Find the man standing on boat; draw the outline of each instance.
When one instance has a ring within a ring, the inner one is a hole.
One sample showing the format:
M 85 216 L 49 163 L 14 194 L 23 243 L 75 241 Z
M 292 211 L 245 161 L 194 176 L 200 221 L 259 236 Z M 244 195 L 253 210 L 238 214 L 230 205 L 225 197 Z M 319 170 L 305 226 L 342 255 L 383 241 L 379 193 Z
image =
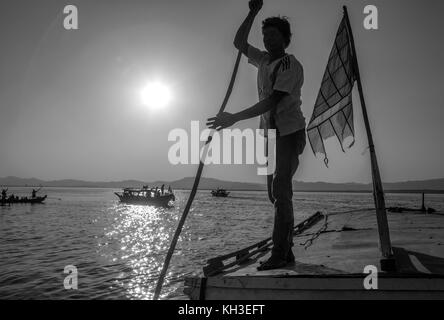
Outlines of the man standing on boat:
M 266 51 L 262 51 L 250 45 L 247 40 L 254 20 L 264 4 L 262 0 L 251 0 L 249 3 L 250 11 L 247 17 L 237 32 L 234 43 L 235 47 L 248 57 L 249 63 L 258 68 L 258 89 L 260 102 L 249 108 L 235 114 L 225 112 L 209 119 L 207 124 L 210 128 L 220 130 L 230 127 L 239 121 L 260 116 L 260 129 L 276 129 L 276 166 L 274 174 L 267 182 L 275 210 L 274 228 L 272 237 L 274 245 L 270 259 L 257 268 L 260 270 L 278 269 L 295 260 L 292 250 L 293 242 L 294 215 L 292 201 L 292 179 L 299 165 L 299 155 L 303 152 L 306 142 L 305 119 L 301 111 L 301 90 L 304 79 L 302 66 L 294 56 L 284 52 L 291 42 L 291 32 L 289 23 L 285 18 L 277 17 L 269 18 L 263 21 L 262 26 L 263 40 Z
M 40 188 L 36 190 L 37 189 L 33 189 L 32 192 L 32 199 L 35 199 L 37 197 L 37 193 L 42 189 L 40 186 Z
M 6 188 L 7 189 L 2 189 L 2 200 L 6 200 L 7 196 L 7 193 L 8 189 Z

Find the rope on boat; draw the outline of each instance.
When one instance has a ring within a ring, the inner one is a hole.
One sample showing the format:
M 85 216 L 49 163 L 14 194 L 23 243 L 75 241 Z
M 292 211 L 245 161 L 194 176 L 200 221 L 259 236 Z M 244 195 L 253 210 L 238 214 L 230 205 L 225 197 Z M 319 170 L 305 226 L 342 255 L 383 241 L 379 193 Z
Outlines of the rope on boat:
M 324 215 L 324 221 L 322 226 L 313 234 L 311 238 L 300 244 L 302 246 L 304 246 L 304 249 L 307 250 L 319 236 L 327 230 L 328 226 L 328 215 Z
M 214 130 L 210 135 L 205 145 L 204 153 L 203 153 L 198 169 L 195 179 L 194 184 L 185 208 L 168 251 L 160 276 L 157 283 L 154 295 L 153 300 L 158 300 L 162 288 L 166 273 L 168 269 L 170 261 L 174 252 L 179 237 L 188 214 L 197 191 L 200 180 L 202 173 L 204 167 L 205 159 L 207 155 L 208 148 L 211 142 Z M 236 78 L 242 54 L 239 50 L 236 61 L 229 85 L 223 102 L 219 111 L 221 114 L 225 109 L 232 92 Z
M 347 214 L 356 212 L 373 211 L 375 210 L 374 206 L 373 208 L 368 208 L 356 209 L 352 209 L 347 211 L 343 211 L 337 212 L 328 213 L 325 215 L 332 216 L 336 215 Z

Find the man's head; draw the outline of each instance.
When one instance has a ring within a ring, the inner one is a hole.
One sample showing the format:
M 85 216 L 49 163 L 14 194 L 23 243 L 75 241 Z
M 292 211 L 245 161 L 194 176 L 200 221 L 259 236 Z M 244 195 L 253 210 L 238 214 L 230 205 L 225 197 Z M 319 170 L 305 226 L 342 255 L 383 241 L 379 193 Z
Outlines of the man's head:
M 265 48 L 269 51 L 285 50 L 290 44 L 292 35 L 290 25 L 286 17 L 270 17 L 263 21 L 262 26 L 263 37 Z

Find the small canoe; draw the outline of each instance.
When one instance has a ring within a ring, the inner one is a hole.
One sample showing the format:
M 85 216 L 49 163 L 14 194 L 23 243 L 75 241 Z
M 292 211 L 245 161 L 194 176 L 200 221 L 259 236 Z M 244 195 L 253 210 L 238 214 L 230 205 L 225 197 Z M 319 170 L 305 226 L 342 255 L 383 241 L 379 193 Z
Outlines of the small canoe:
M 46 196 L 33 198 L 17 199 L 12 199 L 0 200 L 0 203 L 4 205 L 5 204 L 40 204 L 44 202 L 46 200 L 47 196 L 48 195 L 44 195 Z

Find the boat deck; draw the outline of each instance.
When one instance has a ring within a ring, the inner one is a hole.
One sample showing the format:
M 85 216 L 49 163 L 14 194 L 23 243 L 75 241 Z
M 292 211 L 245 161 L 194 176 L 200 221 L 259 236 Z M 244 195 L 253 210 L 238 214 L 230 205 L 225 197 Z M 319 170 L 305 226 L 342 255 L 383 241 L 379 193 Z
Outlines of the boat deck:
M 293 252 L 296 258 L 296 262 L 280 269 L 264 271 L 257 271 L 258 264 L 270 257 L 271 239 L 251 247 L 230 255 L 209 260 L 208 265 L 204 270 L 206 277 L 186 279 L 185 292 L 193 299 L 265 299 L 336 298 L 381 297 L 416 297 L 435 297 L 444 298 L 444 214 L 438 213 L 428 214 L 421 212 L 388 213 L 391 240 L 397 269 L 395 273 L 379 273 L 380 287 L 386 290 L 364 290 L 363 281 L 367 275 L 363 269 L 367 266 L 375 266 L 380 271 L 380 258 L 379 243 L 375 212 L 373 209 L 341 213 L 321 214 L 314 215 L 307 225 L 302 224 L 295 229 Z

